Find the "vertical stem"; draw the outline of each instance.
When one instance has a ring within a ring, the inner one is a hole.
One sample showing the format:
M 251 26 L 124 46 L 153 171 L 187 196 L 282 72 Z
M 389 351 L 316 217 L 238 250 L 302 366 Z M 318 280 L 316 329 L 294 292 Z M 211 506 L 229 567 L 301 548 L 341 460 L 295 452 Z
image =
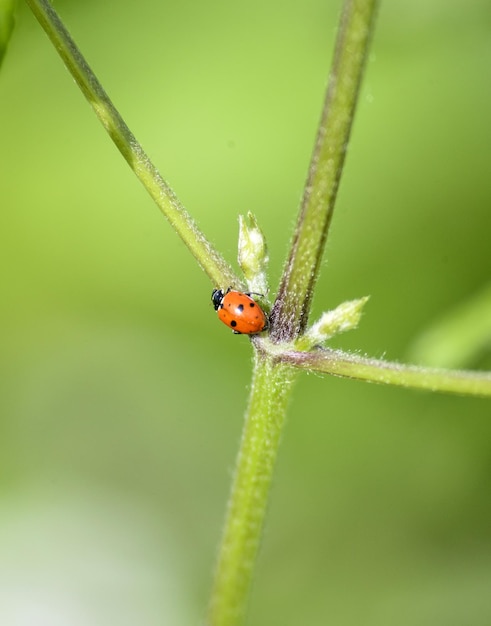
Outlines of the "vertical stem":
M 239 626 L 243 621 L 263 526 L 268 497 L 288 401 L 295 375 L 290 368 L 276 364 L 268 357 L 256 354 L 254 375 L 249 404 L 235 474 L 216 571 L 207 622 L 207 626 Z
M 376 12 L 377 0 L 345 0 L 337 40 L 323 111 L 290 254 L 284 270 L 280 288 L 273 308 L 271 322 L 271 339 L 275 342 L 290 341 L 306 328 L 313 291 L 318 275 L 348 144 L 355 109 Z

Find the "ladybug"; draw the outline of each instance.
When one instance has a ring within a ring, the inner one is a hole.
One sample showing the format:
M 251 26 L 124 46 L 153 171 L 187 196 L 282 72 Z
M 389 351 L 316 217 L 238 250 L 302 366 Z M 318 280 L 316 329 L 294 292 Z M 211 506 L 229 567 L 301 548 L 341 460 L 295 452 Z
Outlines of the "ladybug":
M 251 294 L 233 290 L 229 288 L 225 293 L 219 289 L 213 290 L 211 299 L 221 321 L 232 329 L 235 334 L 246 334 L 250 335 L 259 333 L 267 329 L 268 323 L 266 315 L 256 302 L 251 298 Z

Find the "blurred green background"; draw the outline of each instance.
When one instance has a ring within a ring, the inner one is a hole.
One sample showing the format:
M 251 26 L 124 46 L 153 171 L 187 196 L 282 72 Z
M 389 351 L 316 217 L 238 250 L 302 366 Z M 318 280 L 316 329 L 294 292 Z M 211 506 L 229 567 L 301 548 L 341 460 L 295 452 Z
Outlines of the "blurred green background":
M 16 29 L 0 75 L 0 283 L 0 623 L 10 626 L 197 625 L 204 614 L 249 384 L 251 348 L 246 337 L 236 337 L 217 321 L 209 299 L 212 288 L 115 149 L 33 17 L 20 2 Z M 304 374 L 298 382 L 282 445 L 248 622 L 256 626 L 358 626 L 490 625 L 491 621 L 491 405 L 489 400 L 435 395 Z M 335 345 L 394 360 L 407 361 L 418 335 L 489 286 L 491 263 L 491 79 L 491 7 L 486 0 L 383 2 L 314 307 L 314 316 L 346 299 L 372 295 L 359 330 L 338 339 Z M 199 224 L 228 259 L 236 258 L 237 214 L 253 210 L 269 240 L 273 289 L 280 275 L 305 178 L 326 82 L 340 2 L 232 3 L 65 1 L 55 6 L 126 121 Z M 491 369 L 489 351 L 470 355 L 462 366 Z

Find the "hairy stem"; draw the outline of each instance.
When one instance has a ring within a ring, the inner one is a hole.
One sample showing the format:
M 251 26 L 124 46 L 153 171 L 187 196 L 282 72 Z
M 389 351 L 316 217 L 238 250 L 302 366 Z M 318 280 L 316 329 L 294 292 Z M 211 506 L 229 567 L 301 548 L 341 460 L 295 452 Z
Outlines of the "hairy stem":
M 374 22 L 377 0 L 345 0 L 323 111 L 290 254 L 285 267 L 279 291 L 272 312 L 271 337 L 274 342 L 291 341 L 306 328 L 313 291 L 318 275 L 346 152 L 360 85 Z
M 207 622 L 207 626 L 239 626 L 243 622 L 264 521 L 270 487 L 287 406 L 295 374 L 292 368 L 279 364 L 264 356 L 256 356 L 253 383 L 232 489 L 217 567 Z
M 270 352 L 281 361 L 302 369 L 371 382 L 387 384 L 416 389 L 479 396 L 491 397 L 491 373 L 474 371 L 435 369 L 403 364 L 368 358 L 346 353 L 339 350 L 325 349 L 319 349 L 309 352 L 294 351 L 290 350 L 282 351 L 276 349 Z
M 180 202 L 172 189 L 162 177 L 132 133 L 129 129 L 89 66 L 57 14 L 47 0 L 25 0 L 54 45 L 63 61 L 121 153 L 157 205 L 212 281 L 215 286 L 225 287 L 241 284 L 231 268 L 205 237 Z

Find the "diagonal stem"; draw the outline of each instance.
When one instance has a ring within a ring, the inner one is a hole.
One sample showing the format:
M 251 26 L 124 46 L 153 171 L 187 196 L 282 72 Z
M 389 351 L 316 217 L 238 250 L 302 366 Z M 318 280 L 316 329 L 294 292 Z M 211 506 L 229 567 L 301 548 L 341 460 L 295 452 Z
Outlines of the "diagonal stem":
M 65 64 L 119 150 L 155 202 L 201 266 L 211 279 L 215 286 L 225 287 L 241 284 L 232 269 L 206 238 L 182 205 L 174 192 L 155 167 L 124 121 L 76 45 L 72 38 L 48 0 L 25 0 L 57 50 Z

